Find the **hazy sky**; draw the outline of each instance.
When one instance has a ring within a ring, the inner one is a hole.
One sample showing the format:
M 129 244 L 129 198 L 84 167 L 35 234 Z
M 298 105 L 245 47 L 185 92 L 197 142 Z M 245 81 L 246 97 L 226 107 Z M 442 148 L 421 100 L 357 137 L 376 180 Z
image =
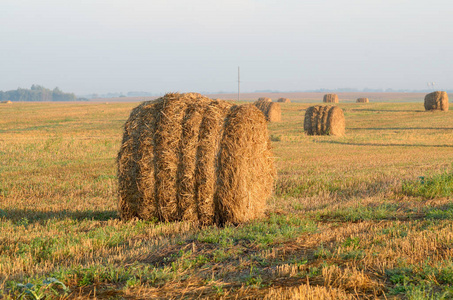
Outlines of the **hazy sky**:
M 281 90 L 299 90 L 349 87 L 366 88 L 425 89 L 427 82 L 436 82 L 438 89 L 453 88 L 453 0 L 323 0 L 311 1 L 289 0 L 127 0 L 0 0 L 0 90 L 10 90 L 19 87 L 28 88 L 35 83 L 50 88 L 58 87 L 65 91 L 79 94 L 136 91 L 160 92 L 177 91 L 235 91 L 237 87 L 237 66 L 241 68 L 241 88 L 244 92 L 264 89 Z

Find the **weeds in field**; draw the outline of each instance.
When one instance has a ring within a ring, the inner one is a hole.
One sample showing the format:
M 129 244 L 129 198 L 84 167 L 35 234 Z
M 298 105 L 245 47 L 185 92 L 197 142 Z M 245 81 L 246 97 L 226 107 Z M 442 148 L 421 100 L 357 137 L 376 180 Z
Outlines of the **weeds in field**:
M 17 289 L 21 292 L 18 297 L 18 299 L 28 299 L 39 300 L 47 298 L 54 296 L 60 296 L 68 294 L 69 290 L 64 283 L 54 278 L 47 278 L 41 282 L 35 284 L 31 283 L 23 284 L 18 283 L 15 287 Z

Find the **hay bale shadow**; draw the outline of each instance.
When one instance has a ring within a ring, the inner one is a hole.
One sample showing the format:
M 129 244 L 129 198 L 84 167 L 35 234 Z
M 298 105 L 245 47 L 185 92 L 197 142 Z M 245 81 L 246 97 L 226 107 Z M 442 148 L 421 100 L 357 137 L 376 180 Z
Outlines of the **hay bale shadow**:
M 118 211 L 114 210 L 106 210 L 100 211 L 96 210 L 76 211 L 61 210 L 59 211 L 44 211 L 29 209 L 11 209 L 8 208 L 4 209 L 0 209 L 0 220 L 3 219 L 9 220 L 14 223 L 18 223 L 22 222 L 30 224 L 35 223 L 44 223 L 49 220 L 59 220 L 70 219 L 80 221 L 85 220 L 106 221 L 114 219 L 119 219 Z

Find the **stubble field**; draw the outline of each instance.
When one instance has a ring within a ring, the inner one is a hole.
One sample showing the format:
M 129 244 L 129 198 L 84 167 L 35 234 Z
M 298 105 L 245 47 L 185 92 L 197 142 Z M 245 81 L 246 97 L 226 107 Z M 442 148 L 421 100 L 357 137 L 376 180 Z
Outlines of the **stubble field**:
M 235 227 L 201 227 L 187 222 L 167 224 L 141 221 L 121 222 L 116 211 L 117 200 L 116 157 L 122 137 L 122 127 L 135 103 L 18 103 L 0 106 L 0 298 L 13 299 L 20 297 L 35 299 L 39 297 L 81 299 L 195 299 L 200 298 L 239 299 L 375 299 L 448 299 L 453 297 L 453 112 L 426 112 L 420 103 L 400 103 L 338 104 L 344 109 L 346 120 L 346 137 L 306 136 L 303 130 L 303 119 L 308 103 L 282 104 L 282 122 L 269 124 L 278 175 L 266 218 Z

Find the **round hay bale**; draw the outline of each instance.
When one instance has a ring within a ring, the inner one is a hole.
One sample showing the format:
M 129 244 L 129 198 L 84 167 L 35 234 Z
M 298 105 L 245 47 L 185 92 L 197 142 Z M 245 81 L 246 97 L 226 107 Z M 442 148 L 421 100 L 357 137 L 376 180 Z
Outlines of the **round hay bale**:
M 255 106 L 251 105 L 234 106 L 226 118 L 224 133 L 221 139 L 218 166 L 217 190 L 214 196 L 215 218 L 217 224 L 231 223 L 236 224 L 263 216 L 266 206 L 266 199 L 272 193 L 273 179 L 275 173 L 269 136 L 267 130 L 267 125 L 262 113 Z
M 1 101 L 1 103 L 6 104 L 12 104 L 12 101 L 8 100 L 3 100 L 5 101 Z
M 339 103 L 338 95 L 336 94 L 325 94 L 323 98 L 323 102 L 326 103 Z
M 273 102 L 269 102 L 265 100 L 259 100 L 253 103 L 265 116 L 267 121 L 270 122 L 281 122 L 281 107 L 279 103 Z
M 308 108 L 305 114 L 304 125 L 304 131 L 309 135 L 328 135 L 341 136 L 345 134 L 345 121 L 344 114 L 342 109 L 336 106 L 324 105 L 316 105 Z
M 272 102 L 272 99 L 267 97 L 261 97 L 256 101 L 263 101 Z
M 276 101 L 278 102 L 283 103 L 291 103 L 290 99 L 288 98 L 280 98 Z
M 367 98 L 358 98 L 356 101 L 356 103 L 369 103 L 369 99 Z
M 118 207 L 122 220 L 128 220 L 134 218 L 149 220 L 156 219 L 162 221 L 197 221 L 203 224 L 239 223 L 261 216 L 267 199 L 271 194 L 275 172 L 265 118 L 257 108 L 250 106 L 236 106 L 224 101 L 215 101 L 195 93 L 181 94 L 173 93 L 152 101 L 144 102 L 134 109 L 125 124 L 122 144 L 118 156 L 119 201 Z M 225 191 L 228 186 L 235 186 L 236 190 Z
M 449 104 L 448 103 L 448 94 L 444 91 L 434 91 L 436 92 L 430 93 L 425 96 L 424 103 L 425 110 L 435 110 L 448 111 Z

